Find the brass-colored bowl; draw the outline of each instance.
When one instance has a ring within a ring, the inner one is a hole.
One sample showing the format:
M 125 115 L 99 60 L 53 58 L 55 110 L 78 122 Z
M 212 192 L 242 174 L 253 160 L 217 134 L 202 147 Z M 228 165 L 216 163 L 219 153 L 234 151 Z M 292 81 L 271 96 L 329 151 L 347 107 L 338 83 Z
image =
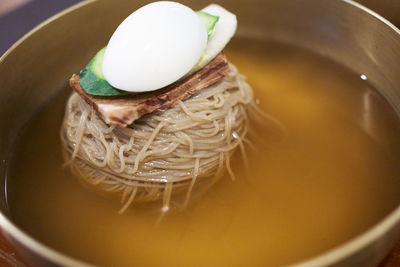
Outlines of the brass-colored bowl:
M 146 2 L 133 0 L 103 1 L 87 0 L 60 13 L 46 21 L 27 34 L 9 49 L 0 59 L 0 149 L 0 226 L 29 262 L 42 265 L 53 264 L 77 266 L 86 264 L 54 250 L 40 243 L 19 229 L 9 218 L 7 209 L 5 169 L 12 150 L 11 144 L 19 130 L 35 110 L 67 80 L 70 75 L 83 67 L 93 55 L 97 51 L 106 43 L 114 30 L 123 19 Z M 220 3 L 237 14 L 240 21 L 237 35 L 253 38 L 270 39 L 291 43 L 307 48 L 341 63 L 356 72 L 365 74 L 373 85 L 380 90 L 400 116 L 400 31 L 386 20 L 370 10 L 350 0 L 333 0 L 329 1 L 311 0 L 262 0 L 226 1 Z M 298 263 L 298 266 L 373 266 L 383 259 L 400 235 L 400 202 L 398 208 L 389 214 L 380 222 L 368 231 L 344 244 L 304 262 Z M 190 1 L 181 1 L 195 9 L 202 8 L 210 2 L 201 0 Z

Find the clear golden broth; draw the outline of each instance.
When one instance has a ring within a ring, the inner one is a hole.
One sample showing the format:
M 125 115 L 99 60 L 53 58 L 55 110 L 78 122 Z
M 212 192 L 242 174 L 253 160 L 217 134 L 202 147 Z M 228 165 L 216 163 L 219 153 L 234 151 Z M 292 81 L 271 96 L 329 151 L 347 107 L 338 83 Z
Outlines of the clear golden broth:
M 83 187 L 62 165 L 61 146 L 58 134 L 69 89 L 64 88 L 35 114 L 18 139 L 8 175 L 7 192 L 10 215 L 17 225 L 45 244 L 74 257 L 93 263 L 105 265 L 166 265 L 188 264 L 228 266 L 238 264 L 283 265 L 308 258 L 332 248 L 362 233 L 388 214 L 400 201 L 400 122 L 394 111 L 378 92 L 356 74 L 331 61 L 299 48 L 279 44 L 236 39 L 227 50 L 228 58 L 247 76 L 263 109 L 286 125 L 286 134 L 281 136 L 270 123 L 255 130 L 263 136 L 263 141 L 256 144 L 257 150 L 250 152 L 250 173 L 246 176 L 238 154 L 232 159 L 237 178 L 234 182 L 227 176 L 200 198 L 195 200 L 186 211 L 167 216 L 158 227 L 154 225 L 158 215 L 159 203 L 137 205 L 122 215 L 117 214 L 120 204 Z

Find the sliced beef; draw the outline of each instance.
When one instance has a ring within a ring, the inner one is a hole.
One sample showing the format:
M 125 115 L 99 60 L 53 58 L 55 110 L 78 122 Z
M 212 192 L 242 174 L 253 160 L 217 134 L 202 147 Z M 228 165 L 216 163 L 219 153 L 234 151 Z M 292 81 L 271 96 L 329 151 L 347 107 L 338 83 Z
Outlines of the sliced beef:
M 226 57 L 222 51 L 210 62 L 204 67 L 198 71 L 164 88 L 151 92 L 130 94 L 130 95 L 111 97 L 106 97 L 90 95 L 83 90 L 79 82 L 79 75 L 73 74 L 70 80 L 70 86 L 90 105 L 94 108 L 105 123 L 112 125 L 125 127 L 131 124 L 136 120 L 146 114 L 167 109 L 173 106 L 177 101 L 186 99 L 203 89 L 217 82 L 229 73 L 229 66 Z

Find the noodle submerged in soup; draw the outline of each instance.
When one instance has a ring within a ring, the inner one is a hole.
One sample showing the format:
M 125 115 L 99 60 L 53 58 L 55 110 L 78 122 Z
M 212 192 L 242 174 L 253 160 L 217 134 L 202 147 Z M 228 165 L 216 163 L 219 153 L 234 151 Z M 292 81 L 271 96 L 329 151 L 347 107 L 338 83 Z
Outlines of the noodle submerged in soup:
M 156 228 L 154 224 L 159 214 L 160 203 L 136 203 L 122 215 L 117 214 L 121 204 L 84 188 L 62 165 L 61 146 L 58 134 L 70 88 L 65 88 L 36 114 L 19 137 L 9 169 L 7 184 L 9 212 L 13 221 L 25 231 L 43 243 L 76 258 L 100 265 L 149 265 L 206 264 L 221 265 L 244 264 L 279 265 L 293 263 L 326 251 L 366 231 L 400 203 L 399 185 L 400 179 L 400 120 L 385 99 L 363 79 L 339 65 L 302 49 L 280 44 L 250 41 L 237 38 L 227 51 L 228 58 L 247 76 L 262 109 L 280 121 L 286 127 L 283 136 L 272 124 L 258 125 L 254 130 L 254 148 L 247 147 L 249 162 L 248 173 L 238 154 L 231 159 L 236 180 L 232 181 L 227 174 L 203 195 L 195 198 L 187 209 L 182 212 L 169 214 Z

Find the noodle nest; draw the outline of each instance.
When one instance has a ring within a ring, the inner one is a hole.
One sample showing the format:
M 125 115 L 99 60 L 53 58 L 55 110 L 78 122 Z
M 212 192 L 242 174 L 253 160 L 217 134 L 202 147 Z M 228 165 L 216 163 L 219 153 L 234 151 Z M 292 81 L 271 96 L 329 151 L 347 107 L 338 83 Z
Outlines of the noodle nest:
M 220 81 L 188 99 L 179 102 L 167 110 L 147 115 L 141 118 L 128 127 L 116 127 L 105 124 L 91 107 L 74 92 L 67 101 L 65 116 L 61 130 L 61 136 L 64 157 L 71 170 L 87 184 L 98 187 L 104 191 L 121 194 L 122 212 L 134 201 L 151 201 L 163 199 L 163 210 L 168 210 L 172 191 L 176 192 L 186 190 L 184 204 L 187 204 L 194 185 L 204 180 L 210 185 L 220 177 L 223 170 L 227 170 L 233 179 L 234 175 L 230 167 L 230 157 L 237 147 L 240 147 L 245 157 L 244 144 L 248 128 L 247 113 L 255 108 L 252 89 L 234 66 L 230 64 L 231 72 Z

